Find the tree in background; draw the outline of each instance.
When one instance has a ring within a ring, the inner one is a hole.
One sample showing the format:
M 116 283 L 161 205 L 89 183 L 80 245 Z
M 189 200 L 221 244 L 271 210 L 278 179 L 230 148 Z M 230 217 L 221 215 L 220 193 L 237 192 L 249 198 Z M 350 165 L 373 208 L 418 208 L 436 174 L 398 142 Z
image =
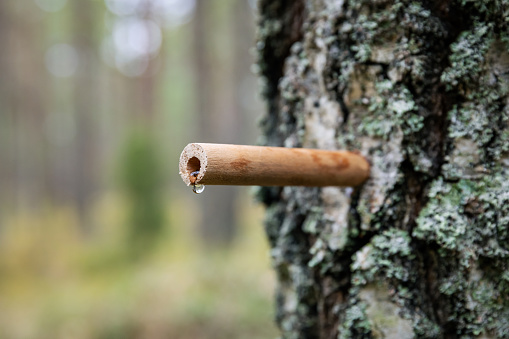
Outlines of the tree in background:
M 131 133 L 124 150 L 120 168 L 123 187 L 125 191 L 129 206 L 127 241 L 127 254 L 135 259 L 140 259 L 153 248 L 161 234 L 164 224 L 164 212 L 162 195 L 163 169 L 154 139 L 146 129 Z
M 254 58 L 249 52 L 254 34 L 254 13 L 247 1 L 222 0 L 208 1 L 176 0 L 103 0 L 99 1 L 63 0 L 31 0 L 0 4 L 0 41 L 3 51 L 0 56 L 0 145 L 0 224 L 5 219 L 36 215 L 52 209 L 67 210 L 72 214 L 72 224 L 90 239 L 100 227 L 94 214 L 107 194 L 117 191 L 110 174 L 129 129 L 134 125 L 141 125 L 152 133 L 154 141 L 165 146 L 160 155 L 169 174 L 177 166 L 178 156 L 185 144 L 193 141 L 252 143 L 256 136 L 254 122 L 259 111 L 259 102 L 255 100 L 256 80 L 248 69 Z M 205 215 L 215 215 L 214 222 L 202 223 L 205 243 L 229 243 L 233 238 L 237 217 L 236 208 L 239 195 L 230 188 L 217 188 L 216 199 L 200 199 L 200 203 L 207 204 Z M 176 173 L 164 177 L 169 201 L 173 195 L 180 195 L 185 188 Z
M 73 45 L 79 57 L 79 66 L 74 77 L 73 112 L 76 122 L 76 133 L 73 152 L 71 154 L 73 167 L 71 183 L 72 200 L 76 202 L 76 206 L 79 219 L 79 223 L 82 233 L 90 235 L 93 229 L 90 219 L 90 207 L 92 203 L 93 195 L 97 193 L 98 187 L 98 153 L 97 140 L 98 132 L 96 128 L 98 117 L 101 113 L 100 100 L 100 86 L 99 79 L 91 75 L 99 73 L 101 61 L 97 52 L 101 35 L 100 27 L 94 23 L 100 8 L 98 2 L 86 1 L 72 1 L 71 5 L 73 22 Z
M 505 338 L 509 337 L 509 115 L 509 1 L 408 1 L 404 0 L 288 1 L 263 1 L 259 2 L 259 69 L 263 78 L 267 112 L 262 124 L 266 145 L 360 150 L 372 163 L 371 178 L 360 188 L 263 188 L 259 198 L 267 205 L 266 230 L 279 283 L 277 294 L 277 321 L 285 338 Z
M 44 147 L 45 136 L 42 128 L 48 112 L 47 83 L 48 78 L 44 69 L 43 60 L 39 58 L 38 52 L 41 48 L 42 33 L 37 28 L 38 19 L 36 9 L 25 10 L 24 15 L 15 16 L 22 12 L 22 6 L 18 3 L 3 3 L 0 7 L 1 24 L 0 43 L 2 50 L 0 61 L 0 72 L 2 76 L 0 83 L 0 181 L 1 199 L 5 204 L 5 211 L 35 210 L 39 209 L 39 202 L 48 193 L 47 180 L 47 171 L 39 165 L 44 164 L 48 149 Z
M 251 143 L 248 137 L 251 131 L 243 113 L 250 110 L 242 106 L 241 101 L 245 100 L 246 94 L 242 92 L 252 59 L 249 50 L 253 41 L 245 38 L 254 35 L 253 24 L 254 18 L 247 1 L 222 2 L 223 1 L 197 1 L 193 26 L 193 45 L 195 93 L 197 104 L 196 133 L 193 137 L 201 142 L 230 143 Z M 230 244 L 234 238 L 237 221 L 236 209 L 240 195 L 239 187 L 214 187 L 214 199 L 201 199 L 200 203 L 204 216 L 200 224 L 200 232 L 206 244 L 217 245 Z M 224 41 L 219 40 L 220 35 L 225 37 Z

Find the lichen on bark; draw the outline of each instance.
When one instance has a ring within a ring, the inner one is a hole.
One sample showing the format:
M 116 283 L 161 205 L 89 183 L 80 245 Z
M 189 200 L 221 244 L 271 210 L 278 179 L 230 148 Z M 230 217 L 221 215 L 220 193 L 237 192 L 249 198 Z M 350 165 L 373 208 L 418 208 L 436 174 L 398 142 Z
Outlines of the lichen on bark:
M 277 146 L 359 150 L 372 163 L 371 178 L 360 188 L 261 188 L 257 197 L 267 205 L 266 229 L 279 284 L 277 292 L 277 321 L 285 338 L 509 338 L 509 182 L 509 0 L 484 1 L 330 0 L 259 0 L 258 65 L 268 110 L 261 122 L 263 136 L 260 143 Z

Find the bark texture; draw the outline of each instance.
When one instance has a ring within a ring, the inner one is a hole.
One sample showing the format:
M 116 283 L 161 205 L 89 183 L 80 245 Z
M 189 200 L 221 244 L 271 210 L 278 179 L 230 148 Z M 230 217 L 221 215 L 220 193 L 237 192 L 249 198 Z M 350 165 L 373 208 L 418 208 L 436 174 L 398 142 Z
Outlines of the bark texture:
M 372 163 L 371 177 L 365 185 L 355 188 L 261 188 L 257 195 L 267 206 L 266 229 L 272 249 L 271 253 L 279 284 L 277 292 L 277 321 L 285 338 L 509 338 L 509 28 L 509 0 L 481 1 L 466 0 L 424 1 L 389 0 L 261 0 L 257 48 L 267 112 L 261 123 L 264 135 L 261 144 L 276 146 L 360 150 Z

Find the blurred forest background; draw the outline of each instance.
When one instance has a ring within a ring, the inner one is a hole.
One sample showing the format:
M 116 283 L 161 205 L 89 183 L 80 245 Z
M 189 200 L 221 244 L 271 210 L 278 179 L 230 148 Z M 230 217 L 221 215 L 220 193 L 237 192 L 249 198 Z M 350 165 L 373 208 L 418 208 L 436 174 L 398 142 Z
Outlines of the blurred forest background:
M 270 269 L 268 249 L 261 226 L 262 210 L 252 202 L 246 188 L 208 187 L 199 197 L 183 184 L 178 174 L 178 156 L 188 142 L 207 142 L 253 144 L 257 136 L 256 121 L 261 112 L 256 77 L 251 73 L 256 15 L 256 1 L 238 0 L 24 0 L 0 2 L 0 338 L 264 338 L 276 336 L 272 306 L 274 278 Z

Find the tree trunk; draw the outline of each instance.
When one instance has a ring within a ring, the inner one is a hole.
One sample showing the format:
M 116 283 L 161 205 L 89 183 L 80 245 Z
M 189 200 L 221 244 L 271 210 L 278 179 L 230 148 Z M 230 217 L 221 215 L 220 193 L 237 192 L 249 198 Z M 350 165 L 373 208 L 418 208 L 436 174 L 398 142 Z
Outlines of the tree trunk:
M 38 19 L 37 8 L 33 6 L 24 7 L 15 2 L 3 2 L 0 9 L 3 13 L 0 26 L 0 43 L 2 50 L 0 59 L 0 73 L 2 78 L 0 88 L 0 127 L 2 150 L 0 154 L 0 167 L 4 167 L 6 181 L 0 187 L 1 195 L 5 196 L 9 211 L 22 212 L 33 212 L 42 207 L 40 203 L 48 193 L 48 187 L 46 181 L 48 174 L 45 158 L 47 152 L 46 137 L 44 127 L 48 106 L 47 91 L 48 83 L 43 61 L 40 53 L 42 42 L 42 32 L 38 27 L 42 24 Z
M 272 249 L 271 254 L 278 279 L 277 302 L 277 321 L 285 338 L 509 338 L 509 94 L 509 1 L 497 1 L 315 0 L 279 1 L 261 0 L 257 46 L 267 112 L 262 122 L 265 144 L 276 146 L 358 150 L 372 163 L 371 178 L 360 188 L 262 188 L 258 196 L 267 206 L 266 229 Z
M 96 119 L 99 114 L 99 98 L 98 85 L 92 75 L 96 70 L 98 65 L 96 53 L 97 48 L 97 33 L 94 29 L 95 11 L 96 5 L 89 1 L 73 2 L 74 45 L 80 58 L 80 67 L 75 77 L 73 104 L 77 128 L 76 133 L 74 165 L 73 196 L 77 209 L 81 231 L 85 235 L 89 235 L 94 231 L 89 211 L 93 196 L 97 189 L 97 147 L 96 143 L 97 131 Z
M 195 16 L 193 20 L 194 56 L 195 80 L 198 116 L 198 133 L 197 138 L 202 142 L 239 143 L 239 119 L 235 105 L 234 91 L 232 83 L 233 76 L 231 68 L 232 48 L 228 48 L 225 56 L 221 57 L 220 53 L 222 38 L 210 33 L 218 30 L 219 23 L 217 9 L 220 5 L 218 1 L 199 0 L 196 4 Z M 201 235 L 206 245 L 222 246 L 231 244 L 235 235 L 236 201 L 240 195 L 237 187 L 218 187 L 214 187 L 214 199 L 203 199 L 201 209 L 203 213 L 199 226 Z M 210 30 L 213 25 L 216 30 Z M 215 218 L 209 218 L 212 214 Z M 221 65 L 226 67 L 221 69 Z

